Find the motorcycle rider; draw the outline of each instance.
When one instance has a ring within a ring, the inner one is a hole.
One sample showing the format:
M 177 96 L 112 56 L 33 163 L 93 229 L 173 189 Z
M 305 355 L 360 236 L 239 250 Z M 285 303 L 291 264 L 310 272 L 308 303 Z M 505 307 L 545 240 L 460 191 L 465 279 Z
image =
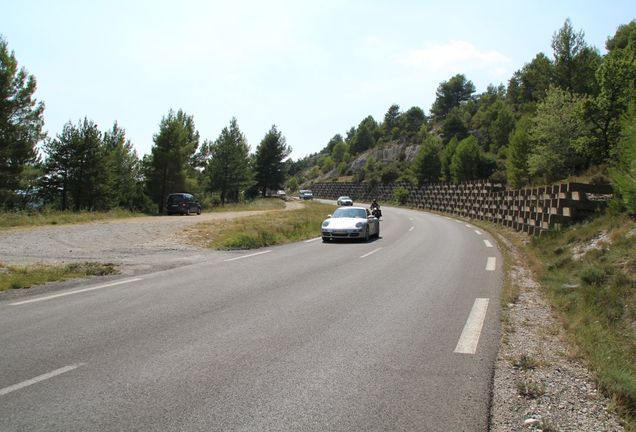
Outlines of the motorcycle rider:
M 380 219 L 380 218 L 382 214 L 380 208 L 380 206 L 375 198 L 374 198 L 370 206 L 371 213 L 377 218 Z

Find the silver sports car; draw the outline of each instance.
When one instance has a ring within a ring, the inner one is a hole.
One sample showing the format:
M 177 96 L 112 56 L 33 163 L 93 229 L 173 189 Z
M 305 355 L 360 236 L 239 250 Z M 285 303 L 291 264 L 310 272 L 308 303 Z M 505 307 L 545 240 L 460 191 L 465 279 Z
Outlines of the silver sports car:
M 322 223 L 321 232 L 323 242 L 335 239 L 363 239 L 367 242 L 371 236 L 379 237 L 380 230 L 379 221 L 376 217 L 370 214 L 369 210 L 363 207 L 340 207 Z

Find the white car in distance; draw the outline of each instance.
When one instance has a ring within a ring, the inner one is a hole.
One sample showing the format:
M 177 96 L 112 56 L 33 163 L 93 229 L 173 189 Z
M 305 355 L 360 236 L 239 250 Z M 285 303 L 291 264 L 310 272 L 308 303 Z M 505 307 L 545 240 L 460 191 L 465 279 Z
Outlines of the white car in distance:
M 340 206 L 351 206 L 354 204 L 353 203 L 352 199 L 348 196 L 340 196 L 337 200 L 337 205 Z

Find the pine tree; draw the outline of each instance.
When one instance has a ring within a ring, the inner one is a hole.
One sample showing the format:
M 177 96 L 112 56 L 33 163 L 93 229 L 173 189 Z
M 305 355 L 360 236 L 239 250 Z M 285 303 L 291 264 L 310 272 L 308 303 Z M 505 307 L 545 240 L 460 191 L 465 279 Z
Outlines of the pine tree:
M 594 94 L 597 86 L 595 72 L 600 63 L 601 59 L 600 55 L 597 51 L 586 44 L 583 31 L 575 32 L 569 19 L 567 19 L 561 29 L 553 35 L 552 44 L 555 60 L 554 64 L 555 78 L 556 85 L 565 90 L 576 93 L 583 94 Z
M 529 125 L 527 120 L 520 120 L 515 130 L 511 133 L 507 150 L 506 169 L 508 182 L 511 187 L 517 189 L 525 186 L 528 182 L 529 177 L 528 168 L 528 159 L 530 151 L 530 140 L 528 134 Z
M 111 130 L 105 133 L 103 139 L 106 150 L 109 155 L 112 179 L 111 186 L 111 192 L 114 199 L 113 205 L 127 209 L 131 211 L 138 210 L 145 210 L 145 200 L 140 186 L 141 168 L 140 161 L 132 144 L 126 137 L 126 131 L 115 122 Z
M 233 117 L 229 127 L 224 128 L 215 143 L 207 143 L 209 159 L 204 174 L 208 181 L 208 189 L 212 192 L 220 192 L 221 205 L 231 201 L 238 201 L 241 192 L 253 184 L 252 175 L 249 164 L 249 147 L 244 136 L 238 126 L 237 121 Z
M 167 116 L 162 119 L 159 133 L 154 136 L 154 144 L 146 164 L 146 185 L 149 195 L 157 206 L 159 213 L 163 213 L 165 201 L 168 194 L 176 192 L 186 192 L 189 176 L 193 176 L 193 158 L 199 145 L 199 134 L 195 129 L 193 117 L 188 115 L 181 110 L 177 112 L 170 110 Z
M 33 96 L 36 90 L 36 79 L 23 68 L 18 71 L 18 63 L 13 52 L 9 54 L 7 42 L 0 36 L 0 207 L 12 207 L 18 197 L 17 193 L 26 171 L 33 171 L 27 168 L 38 161 L 36 146 L 46 135 L 42 133 L 44 104 L 35 100 Z
M 462 74 L 457 74 L 439 85 L 436 94 L 436 99 L 431 108 L 431 112 L 435 119 L 440 120 L 444 119 L 451 111 L 470 99 L 475 90 L 475 85 Z
M 70 121 L 64 125 L 62 132 L 57 135 L 55 139 L 47 140 L 42 147 L 46 155 L 45 168 L 47 175 L 45 178 L 45 192 L 50 202 L 55 202 L 58 208 L 64 211 L 69 208 L 70 185 L 74 174 L 74 154 L 73 149 L 74 143 L 77 139 L 78 132 Z
M 256 149 L 255 168 L 255 178 L 257 187 L 261 190 L 262 196 L 265 197 L 268 190 L 277 190 L 282 188 L 285 182 L 286 174 L 284 160 L 288 157 L 291 152 L 291 148 L 286 143 L 285 137 L 279 132 L 274 124 Z
M 75 126 L 70 121 L 65 125 L 62 132 L 54 139 L 45 143 L 43 149 L 47 156 L 45 165 L 48 176 L 45 184 L 48 191 L 48 195 L 60 200 L 58 204 L 62 210 L 72 209 L 76 211 L 85 209 L 92 210 L 107 210 L 111 207 L 110 183 L 110 165 L 106 150 L 102 141 L 102 135 L 95 124 L 86 118 Z

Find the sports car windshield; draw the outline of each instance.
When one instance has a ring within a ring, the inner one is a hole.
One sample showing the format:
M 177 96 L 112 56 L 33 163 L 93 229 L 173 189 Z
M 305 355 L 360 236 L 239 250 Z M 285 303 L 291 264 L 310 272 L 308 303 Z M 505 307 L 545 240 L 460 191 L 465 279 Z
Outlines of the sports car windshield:
M 366 210 L 358 208 L 339 208 L 335 210 L 331 218 L 361 218 L 366 219 L 367 217 Z

